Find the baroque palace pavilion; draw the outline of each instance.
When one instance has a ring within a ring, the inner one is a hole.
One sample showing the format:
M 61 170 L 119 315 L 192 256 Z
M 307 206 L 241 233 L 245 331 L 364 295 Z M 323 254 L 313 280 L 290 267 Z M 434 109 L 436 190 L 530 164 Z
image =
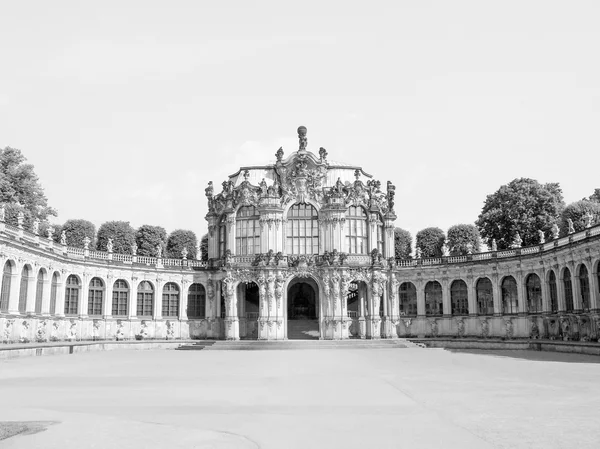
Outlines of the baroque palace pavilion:
M 384 186 L 360 167 L 331 162 L 324 147 L 315 154 L 307 149 L 306 127 L 299 127 L 299 149 L 286 157 L 280 148 L 273 164 L 243 167 L 225 181 L 217 194 L 211 182 L 205 192 L 208 199 L 208 261 L 155 257 L 97 251 L 53 242 L 52 235 L 40 236 L 37 223 L 25 230 L 21 219 L 16 227 L 6 223 L 0 208 L 0 264 L 3 268 L 0 302 L 0 335 L 3 343 L 36 341 L 164 339 L 237 339 L 280 340 L 311 337 L 323 339 L 431 337 L 528 338 L 597 341 L 600 336 L 600 276 L 600 225 L 532 246 L 451 257 L 400 260 L 394 258 L 394 186 L 389 182 Z

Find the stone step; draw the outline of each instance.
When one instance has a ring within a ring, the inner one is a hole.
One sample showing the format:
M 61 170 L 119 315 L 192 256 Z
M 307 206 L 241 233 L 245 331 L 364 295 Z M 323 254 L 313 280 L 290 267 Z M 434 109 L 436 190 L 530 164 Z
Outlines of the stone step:
M 419 348 L 420 346 L 403 339 L 377 340 L 360 340 L 355 339 L 351 340 L 296 340 L 274 341 L 204 341 L 193 344 L 185 344 L 176 349 L 183 350 L 306 350 L 311 349 L 315 350 L 324 349 L 389 349 L 412 348 Z
M 288 340 L 318 340 L 319 336 L 319 324 L 318 320 L 287 320 L 287 334 Z

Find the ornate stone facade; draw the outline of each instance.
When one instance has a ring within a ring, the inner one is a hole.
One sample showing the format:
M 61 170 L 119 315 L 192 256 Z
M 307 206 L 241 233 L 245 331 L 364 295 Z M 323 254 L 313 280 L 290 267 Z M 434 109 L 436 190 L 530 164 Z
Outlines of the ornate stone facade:
M 181 339 L 190 338 L 282 340 L 291 337 L 290 320 L 314 322 L 319 339 L 424 337 L 465 338 L 539 338 L 597 341 L 600 336 L 599 294 L 600 227 L 590 227 L 560 239 L 555 231 L 553 239 L 534 247 L 522 247 L 518 240 L 510 250 L 474 254 L 427 259 L 395 260 L 393 231 L 396 218 L 394 207 L 395 186 L 387 181 L 386 188 L 360 167 L 332 162 L 322 147 L 317 155 L 309 151 L 306 127 L 298 128 L 299 149 L 286 157 L 283 149 L 277 150 L 273 164 L 243 167 L 222 184 L 222 191 L 216 194 L 212 182 L 207 186 L 209 243 L 208 262 L 187 259 L 186 251 L 177 259 L 120 254 L 71 247 L 39 235 L 38 223 L 30 230 L 7 224 L 0 213 L 0 266 L 4 267 L 0 300 L 0 328 L 3 342 L 75 340 Z

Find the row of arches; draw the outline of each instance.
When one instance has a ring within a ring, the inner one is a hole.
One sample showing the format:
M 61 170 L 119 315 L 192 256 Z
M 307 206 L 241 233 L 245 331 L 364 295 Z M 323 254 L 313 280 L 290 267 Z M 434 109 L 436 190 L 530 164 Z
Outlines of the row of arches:
M 522 312 L 533 314 L 548 312 L 554 313 L 559 311 L 570 312 L 575 312 L 574 289 L 573 284 L 577 282 L 579 297 L 580 311 L 589 312 L 591 304 L 591 292 L 589 272 L 585 264 L 580 264 L 574 277 L 568 267 L 564 267 L 558 280 L 554 270 L 549 270 L 547 277 L 548 299 L 547 311 L 545 310 L 542 298 L 542 281 L 536 273 L 530 273 L 524 279 L 524 307 L 520 307 L 519 301 L 520 297 L 517 280 L 512 276 L 505 276 L 501 281 L 499 291 L 500 300 L 498 313 L 505 315 L 513 315 Z M 430 281 L 425 284 L 424 291 L 424 314 L 428 316 L 453 315 L 494 315 L 494 287 L 492 281 L 487 277 L 481 277 L 475 283 L 475 303 L 476 310 L 469 310 L 469 289 L 466 282 L 461 279 L 454 280 L 449 287 L 449 311 L 444 311 L 442 285 L 437 281 Z M 401 315 L 414 316 L 418 315 L 417 296 L 417 289 L 412 282 L 403 282 L 399 287 L 399 302 Z M 564 295 L 564 306 L 559 305 L 559 287 Z M 600 274 L 598 274 L 598 285 L 600 285 Z
M 287 213 L 285 243 L 286 252 L 291 255 L 306 254 L 319 254 L 319 218 L 317 209 L 309 203 L 297 203 L 290 207 Z M 345 236 L 347 252 L 351 254 L 367 254 L 374 248 L 378 248 L 382 254 L 384 243 L 383 222 L 380 215 L 376 214 L 371 220 L 376 222 L 377 228 L 376 236 L 370 241 L 368 229 L 369 217 L 364 207 L 360 206 L 350 206 L 346 213 Z M 237 255 L 252 255 L 260 253 L 260 214 L 255 206 L 242 206 L 237 210 L 235 225 L 235 246 Z M 219 257 L 224 256 L 227 246 L 227 216 L 223 215 L 219 221 L 218 230 L 218 243 Z
M 129 281 L 118 278 L 112 285 L 112 301 L 111 310 L 106 310 L 106 282 L 99 277 L 93 277 L 86 287 L 79 276 L 72 274 L 67 277 L 64 286 L 64 307 L 62 311 L 57 310 L 57 298 L 61 284 L 59 271 L 53 272 L 49 284 L 47 281 L 48 273 L 44 268 L 40 268 L 36 276 L 37 282 L 33 283 L 33 269 L 28 263 L 23 266 L 20 273 L 15 273 L 17 267 L 13 261 L 9 260 L 4 263 L 0 296 L 0 313 L 8 313 L 11 292 L 15 292 L 12 283 L 18 281 L 18 312 L 24 314 L 30 312 L 40 315 L 43 311 L 43 300 L 46 288 L 50 289 L 50 298 L 48 310 L 49 315 L 63 314 L 68 316 L 79 315 L 86 312 L 91 316 L 109 315 L 122 317 L 129 316 L 132 291 Z M 135 307 L 135 315 L 139 317 L 152 317 L 154 313 L 154 305 L 157 291 L 151 281 L 144 280 L 136 284 Z M 204 286 L 199 283 L 192 283 L 188 289 L 186 313 L 188 318 L 200 319 L 205 318 L 206 295 Z M 162 317 L 179 317 L 181 297 L 180 287 L 173 282 L 167 282 L 162 288 Z M 35 289 L 35 302 L 33 310 L 26 310 L 31 287 Z M 87 311 L 81 311 L 83 288 L 87 288 Z

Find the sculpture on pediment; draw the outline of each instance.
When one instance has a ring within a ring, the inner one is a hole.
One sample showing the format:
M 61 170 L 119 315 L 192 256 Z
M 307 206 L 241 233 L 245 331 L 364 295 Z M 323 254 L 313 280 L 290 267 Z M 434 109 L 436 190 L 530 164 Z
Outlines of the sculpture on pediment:
M 306 136 L 307 132 L 307 128 L 304 126 L 300 126 L 297 131 L 298 131 L 299 143 L 299 151 L 306 151 L 307 147 L 307 138 Z
M 555 223 L 554 223 L 551 229 L 552 236 L 553 240 L 555 240 L 559 238 L 559 235 L 560 231 L 558 225 Z
M 61 245 L 65 246 L 67 245 L 66 232 L 63 230 L 61 233 L 61 237 L 60 241 Z
M 268 187 L 264 178 L 263 178 L 259 184 L 259 188 L 260 190 L 261 196 L 265 196 L 269 195 L 268 192 Z
M 328 154 L 325 148 L 321 147 L 319 150 L 319 154 L 320 158 L 322 161 L 326 159 Z
M 585 215 L 585 227 L 586 229 L 591 227 L 593 223 L 594 217 L 592 213 L 588 211 Z
M 394 201 L 395 195 L 395 191 L 396 187 L 390 182 L 392 181 L 388 181 L 387 184 L 387 197 L 389 210 L 392 211 L 394 208 L 395 203 Z
M 282 147 L 281 147 L 277 150 L 276 154 L 276 158 L 278 162 L 282 161 L 284 155 L 284 151 Z

